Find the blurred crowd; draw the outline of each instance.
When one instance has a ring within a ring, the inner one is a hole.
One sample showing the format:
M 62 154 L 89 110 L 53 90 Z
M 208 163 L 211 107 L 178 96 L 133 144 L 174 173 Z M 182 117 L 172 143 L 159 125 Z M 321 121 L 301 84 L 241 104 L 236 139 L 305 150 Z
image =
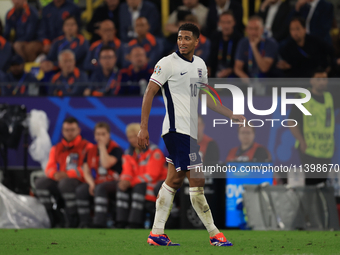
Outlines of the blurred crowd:
M 81 8 L 71 0 L 48 0 L 29 3 L 25 0 L 12 0 L 13 6 L 7 13 L 0 38 L 0 71 L 1 95 L 50 95 L 61 96 L 74 95 L 78 96 L 129 95 L 139 95 L 143 93 L 157 61 L 164 56 L 176 50 L 177 33 L 180 25 L 187 22 L 194 23 L 200 28 L 201 32 L 195 54 L 201 57 L 207 64 L 210 77 L 225 78 L 229 77 L 247 79 L 257 77 L 311 77 L 314 70 L 321 67 L 327 71 L 329 77 L 340 77 L 340 36 L 333 4 L 326 0 L 300 0 L 296 1 L 284 0 L 207 0 L 203 1 L 193 0 L 171 1 L 169 17 L 162 30 L 161 1 L 135 0 L 105 0 L 102 5 L 95 9 L 89 22 L 85 22 L 81 18 Z M 47 85 L 34 90 L 27 85 L 40 83 Z

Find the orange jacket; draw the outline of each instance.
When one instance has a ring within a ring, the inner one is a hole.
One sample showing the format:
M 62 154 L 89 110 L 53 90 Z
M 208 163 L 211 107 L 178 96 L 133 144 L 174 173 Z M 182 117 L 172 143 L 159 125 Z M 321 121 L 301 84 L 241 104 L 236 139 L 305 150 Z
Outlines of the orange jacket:
M 121 171 L 122 166 L 121 165 L 121 158 L 117 158 L 118 161 L 115 166 L 112 166 L 111 169 L 105 169 L 102 174 L 100 170 L 100 162 L 98 147 L 99 146 L 95 145 L 88 151 L 86 158 L 86 161 L 91 171 L 92 176 L 96 184 L 97 184 L 110 181 L 117 180 L 119 179 L 119 175 Z M 121 149 L 117 143 L 111 140 L 106 151 L 110 154 L 113 149 L 117 148 Z M 120 169 L 114 169 L 115 167 L 116 166 Z
M 66 172 L 69 178 L 76 178 L 84 182 L 82 166 L 85 154 L 89 149 L 93 147 L 93 144 L 83 139 L 79 134 L 72 142 L 68 142 L 64 139 L 59 143 L 52 147 L 50 153 L 48 162 L 45 171 L 46 176 L 49 178 L 54 179 L 54 174 L 59 171 Z
M 130 149 L 128 153 L 123 156 L 123 170 L 120 176 L 120 180 L 126 180 L 130 181 L 132 187 L 138 184 L 143 182 L 147 183 L 147 189 L 145 199 L 149 201 L 156 201 L 156 197 L 153 191 L 155 184 L 159 181 L 165 179 L 167 174 L 167 170 L 165 166 L 165 158 L 161 150 L 155 145 L 150 145 L 147 149 L 138 154 Z

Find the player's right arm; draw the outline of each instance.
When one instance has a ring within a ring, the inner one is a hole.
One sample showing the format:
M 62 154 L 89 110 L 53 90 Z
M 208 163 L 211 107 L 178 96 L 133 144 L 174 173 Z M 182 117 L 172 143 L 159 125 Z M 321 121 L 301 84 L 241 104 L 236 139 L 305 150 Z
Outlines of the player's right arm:
M 138 134 L 138 144 L 141 149 L 145 149 L 149 144 L 148 122 L 154 96 L 156 95 L 159 90 L 169 79 L 172 75 L 172 63 L 170 58 L 164 56 L 156 65 L 154 71 L 151 77 L 143 98 L 141 118 L 141 129 Z
M 141 120 L 141 128 L 138 134 L 138 145 L 143 149 L 145 149 L 149 144 L 149 143 L 148 122 L 151 109 L 154 96 L 156 95 L 160 88 L 160 86 L 154 82 L 150 81 L 145 92 L 143 99 L 142 107 Z

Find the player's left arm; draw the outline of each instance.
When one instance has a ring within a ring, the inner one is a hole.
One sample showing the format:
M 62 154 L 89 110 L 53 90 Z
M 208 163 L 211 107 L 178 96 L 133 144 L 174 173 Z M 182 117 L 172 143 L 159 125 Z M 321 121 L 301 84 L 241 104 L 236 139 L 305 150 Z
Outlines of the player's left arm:
M 207 100 L 207 106 L 212 110 L 235 121 L 243 122 L 247 119 L 244 116 L 240 115 L 234 115 L 232 111 L 228 108 L 222 104 L 219 103 L 219 100 L 214 100 L 217 102 L 216 105 L 214 101 L 209 94 L 206 96 Z M 203 94 L 207 94 L 205 91 L 201 90 L 200 93 Z M 207 88 L 205 88 L 205 90 L 210 90 Z

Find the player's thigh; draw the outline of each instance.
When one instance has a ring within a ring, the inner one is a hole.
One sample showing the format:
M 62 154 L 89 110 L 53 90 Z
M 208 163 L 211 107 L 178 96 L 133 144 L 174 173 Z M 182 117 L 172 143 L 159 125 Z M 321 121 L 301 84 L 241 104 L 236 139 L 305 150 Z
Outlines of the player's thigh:
M 205 183 L 205 177 L 203 172 L 201 171 L 196 171 L 196 168 L 186 172 L 186 175 L 189 181 L 190 188 L 191 187 L 203 187 Z
M 176 189 L 176 190 L 182 186 L 185 176 L 185 171 L 181 171 L 177 172 L 175 167 L 173 164 L 169 163 L 168 166 L 168 170 L 167 177 L 165 181 L 166 184 L 172 188 Z

